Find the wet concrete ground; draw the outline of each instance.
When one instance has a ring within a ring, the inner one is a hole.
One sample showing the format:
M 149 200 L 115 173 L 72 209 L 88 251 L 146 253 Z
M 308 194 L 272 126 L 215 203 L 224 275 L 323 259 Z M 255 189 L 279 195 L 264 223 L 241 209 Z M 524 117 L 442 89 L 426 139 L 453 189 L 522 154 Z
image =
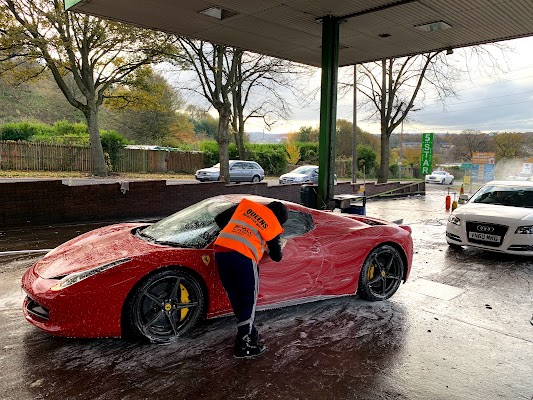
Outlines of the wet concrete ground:
M 258 313 L 257 322 L 269 350 L 263 357 L 252 361 L 237 361 L 231 356 L 235 324 L 232 318 L 223 318 L 203 323 L 179 343 L 163 346 L 132 343 L 118 339 L 84 340 L 53 338 L 27 323 L 21 312 L 22 295 L 19 283 L 23 271 L 39 257 L 39 253 L 21 254 L 19 250 L 51 248 L 71 237 L 98 226 L 49 227 L 41 229 L 0 231 L 0 251 L 13 251 L 0 257 L 0 399 L 370 399 L 526 399 L 533 400 L 533 260 L 473 250 L 454 251 L 448 248 L 444 236 L 448 213 L 444 208 L 444 190 L 440 187 L 429 187 L 426 196 L 389 200 L 368 201 L 366 214 L 392 220 L 401 219 L 412 226 L 416 252 L 410 280 L 387 302 L 373 303 L 349 297 Z

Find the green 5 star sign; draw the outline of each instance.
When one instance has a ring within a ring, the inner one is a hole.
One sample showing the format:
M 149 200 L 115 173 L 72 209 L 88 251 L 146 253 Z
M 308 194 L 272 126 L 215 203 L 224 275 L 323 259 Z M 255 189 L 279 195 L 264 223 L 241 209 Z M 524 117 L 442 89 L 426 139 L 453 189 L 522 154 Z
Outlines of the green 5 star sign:
M 79 3 L 83 0 L 65 0 L 65 9 L 70 9 L 70 8 L 78 3 Z
M 420 173 L 422 177 L 431 173 L 432 171 L 432 163 L 433 141 L 433 133 L 423 133 L 422 136 L 422 146 L 420 164 Z

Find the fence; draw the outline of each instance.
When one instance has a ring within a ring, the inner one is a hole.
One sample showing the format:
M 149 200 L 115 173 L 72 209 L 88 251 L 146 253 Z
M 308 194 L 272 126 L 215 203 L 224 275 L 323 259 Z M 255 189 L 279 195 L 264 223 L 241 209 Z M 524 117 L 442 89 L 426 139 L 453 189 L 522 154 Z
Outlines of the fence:
M 0 169 L 7 170 L 70 171 L 90 172 L 94 170 L 94 165 L 91 152 L 89 147 L 35 142 L 0 141 Z M 204 168 L 204 154 L 200 152 L 188 152 L 169 150 L 121 149 L 118 152 L 117 162 L 113 166 L 113 172 L 135 172 L 156 173 L 173 172 L 194 173 L 197 169 Z

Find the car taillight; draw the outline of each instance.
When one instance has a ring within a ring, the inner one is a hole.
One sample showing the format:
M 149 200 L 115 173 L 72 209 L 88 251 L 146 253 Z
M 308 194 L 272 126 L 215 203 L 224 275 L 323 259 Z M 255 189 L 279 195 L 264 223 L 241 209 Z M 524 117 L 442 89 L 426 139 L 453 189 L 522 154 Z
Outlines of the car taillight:
M 412 230 L 410 226 L 406 225 L 399 225 L 399 227 L 407 231 L 411 234 L 412 232 Z

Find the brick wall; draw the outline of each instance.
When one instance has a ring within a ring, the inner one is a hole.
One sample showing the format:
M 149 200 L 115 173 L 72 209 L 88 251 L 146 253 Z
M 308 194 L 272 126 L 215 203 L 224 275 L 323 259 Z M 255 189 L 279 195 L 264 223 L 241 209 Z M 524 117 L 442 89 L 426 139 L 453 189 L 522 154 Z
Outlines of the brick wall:
M 158 218 L 166 216 L 208 197 L 228 193 L 236 193 L 253 194 L 300 203 L 300 185 L 267 186 L 267 183 L 247 183 L 228 185 L 222 182 L 181 184 L 167 185 L 165 180 L 143 181 L 129 181 L 129 189 L 122 194 L 120 182 L 114 183 L 77 186 L 63 185 L 61 180 L 41 180 L 9 183 L 0 183 L 0 228 L 53 224 L 124 220 L 142 218 Z M 398 181 L 384 184 L 367 183 L 366 190 L 368 196 L 402 186 Z M 338 183 L 334 188 L 336 194 L 345 194 L 358 193 L 360 184 Z

